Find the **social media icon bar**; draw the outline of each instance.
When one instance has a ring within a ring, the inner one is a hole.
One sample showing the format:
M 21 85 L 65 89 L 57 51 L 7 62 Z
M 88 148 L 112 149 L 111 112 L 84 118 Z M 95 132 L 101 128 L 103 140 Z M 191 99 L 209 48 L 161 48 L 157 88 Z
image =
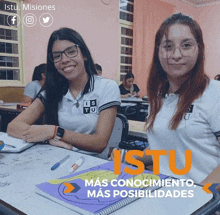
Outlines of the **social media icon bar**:
M 19 15 L 15 14 L 11 14 L 7 16 L 7 22 L 8 26 L 18 26 L 20 23 L 20 19 Z
M 44 27 L 48 27 L 52 25 L 53 23 L 53 18 L 51 14 L 49 13 L 45 13 L 41 15 L 39 19 L 40 24 Z
M 32 13 L 30 13 L 26 14 L 23 18 L 23 23 L 28 27 L 32 27 L 36 24 L 37 20 L 36 16 Z

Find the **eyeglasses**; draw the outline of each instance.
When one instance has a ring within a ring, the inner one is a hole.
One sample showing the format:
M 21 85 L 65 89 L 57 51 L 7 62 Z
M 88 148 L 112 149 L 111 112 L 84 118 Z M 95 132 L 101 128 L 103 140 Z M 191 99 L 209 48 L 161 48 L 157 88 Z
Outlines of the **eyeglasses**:
M 173 42 L 166 41 L 161 44 L 160 47 L 160 52 L 162 53 L 162 57 L 165 58 L 171 58 L 177 48 L 178 48 L 180 52 L 183 57 L 190 57 L 194 54 L 196 47 L 197 43 L 193 40 L 187 40 L 187 41 L 180 43 L 182 44 L 178 47 L 175 46 Z
M 77 56 L 78 54 L 78 48 L 76 48 L 80 46 L 76 44 L 67 48 L 63 51 L 59 52 L 52 52 L 50 56 L 49 56 L 52 62 L 53 61 L 55 63 L 56 63 L 62 60 L 62 56 L 63 52 L 68 58 L 73 58 Z

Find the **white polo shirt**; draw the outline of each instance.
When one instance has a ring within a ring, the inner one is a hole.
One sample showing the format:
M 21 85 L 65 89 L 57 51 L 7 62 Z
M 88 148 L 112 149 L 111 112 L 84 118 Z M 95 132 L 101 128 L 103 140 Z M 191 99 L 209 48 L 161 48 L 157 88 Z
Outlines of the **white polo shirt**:
M 199 183 L 207 177 L 211 172 L 214 169 L 220 164 L 220 144 L 216 137 L 220 135 L 220 82 L 218 81 L 211 80 L 208 86 L 201 97 L 194 101 L 190 107 L 187 114 L 184 116 L 176 130 L 169 130 L 169 124 L 171 119 L 175 112 L 178 99 L 178 94 L 173 94 L 169 95 L 164 98 L 163 105 L 157 115 L 154 123 L 153 132 L 147 132 L 150 149 L 159 150 L 176 150 L 176 167 L 179 169 L 183 169 L 185 165 L 185 150 L 192 150 L 192 167 L 189 173 L 185 175 L 176 175 L 171 172 L 169 168 L 169 161 L 168 156 L 160 156 L 160 172 L 170 176 L 173 176 L 179 178 L 192 179 L 197 183 Z
M 39 81 L 37 80 L 31 82 L 25 87 L 24 91 L 24 95 L 30 97 L 30 98 L 34 99 L 40 90 L 41 90 L 42 86 L 41 86 Z
M 115 81 L 98 76 L 94 75 L 94 90 L 81 96 L 81 92 L 75 100 L 69 90 L 60 103 L 58 107 L 58 118 L 59 126 L 65 129 L 76 132 L 81 133 L 88 134 L 92 134 L 95 132 L 98 120 L 99 113 L 103 110 L 111 107 L 120 105 L 120 94 L 118 86 Z M 76 105 L 78 99 L 79 106 L 77 109 Z

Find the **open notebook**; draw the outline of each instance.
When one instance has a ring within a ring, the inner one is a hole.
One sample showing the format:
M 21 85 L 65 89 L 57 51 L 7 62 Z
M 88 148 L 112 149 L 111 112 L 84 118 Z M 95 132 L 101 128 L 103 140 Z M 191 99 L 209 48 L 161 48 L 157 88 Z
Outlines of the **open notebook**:
M 149 171 L 144 171 L 142 174 L 133 176 L 125 173 L 123 171 L 126 165 L 122 164 L 121 169 L 122 171 L 120 175 L 114 175 L 114 162 L 110 160 L 110 162 L 76 173 L 71 174 L 61 178 L 52 180 L 36 185 L 36 193 L 37 193 L 55 202 L 82 214 L 94 214 L 103 215 L 111 213 L 118 209 L 123 207 L 139 199 L 141 197 L 123 197 L 119 195 L 115 196 L 112 194 L 116 191 L 120 191 L 124 190 L 129 192 L 130 191 L 134 192 L 143 189 L 154 190 L 159 188 L 158 186 L 150 187 L 140 187 L 136 188 L 129 186 L 112 186 L 111 180 L 115 180 L 114 184 L 121 179 L 124 180 L 134 180 L 155 179 L 155 180 L 167 178 L 167 176 L 163 175 L 154 175 Z M 93 179 L 94 183 L 98 181 L 104 186 L 86 186 L 85 181 Z M 88 192 L 97 194 L 89 197 Z M 103 180 L 107 180 L 106 186 L 103 185 Z M 103 196 L 99 192 L 102 189 Z
M 0 153 L 7 152 L 17 153 L 22 151 L 34 145 L 34 143 L 28 143 L 21 139 L 15 138 L 11 136 L 10 136 L 6 133 L 0 132 L 0 141 L 3 141 L 4 143 L 4 147 L 0 152 Z

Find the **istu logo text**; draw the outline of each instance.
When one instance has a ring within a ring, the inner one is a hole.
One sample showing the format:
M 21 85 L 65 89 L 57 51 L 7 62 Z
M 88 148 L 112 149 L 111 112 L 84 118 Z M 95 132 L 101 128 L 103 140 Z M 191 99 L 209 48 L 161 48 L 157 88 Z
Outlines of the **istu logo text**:
M 83 103 L 83 114 L 96 113 L 97 113 L 97 104 L 96 99 L 92 100 L 84 100 Z
M 167 152 L 168 152 L 169 160 L 169 167 L 170 169 L 174 174 L 181 175 L 187 174 L 190 170 L 192 165 L 192 154 L 191 150 L 186 150 L 185 153 L 185 167 L 182 169 L 177 169 L 175 163 L 176 159 L 176 155 L 175 150 L 149 150 L 143 151 L 135 150 L 131 150 L 126 153 L 125 157 L 125 161 L 129 164 L 131 164 L 137 166 L 137 169 L 130 169 L 129 167 L 125 167 L 124 172 L 125 172 L 132 175 L 137 175 L 142 173 L 145 169 L 145 165 L 141 161 L 134 158 L 133 156 L 143 157 L 145 155 L 144 154 L 152 156 L 153 162 L 153 174 L 157 175 L 160 173 L 159 164 L 160 160 L 160 156 L 167 156 Z M 121 151 L 119 150 L 115 150 L 114 153 L 114 174 L 121 174 Z

